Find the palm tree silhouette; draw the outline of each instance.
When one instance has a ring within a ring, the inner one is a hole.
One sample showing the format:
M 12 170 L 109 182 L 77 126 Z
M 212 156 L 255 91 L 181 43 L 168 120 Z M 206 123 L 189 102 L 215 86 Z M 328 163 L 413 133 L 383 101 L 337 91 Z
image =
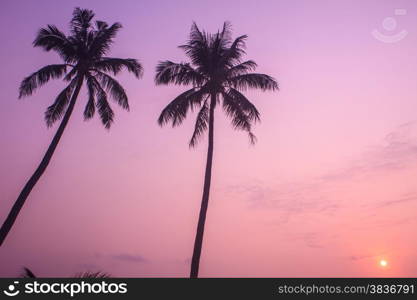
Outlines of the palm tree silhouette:
M 48 107 L 45 113 L 45 118 L 48 128 L 62 118 L 60 125 L 39 166 L 27 182 L 13 206 L 0 230 L 0 246 L 2 245 L 31 191 L 46 169 L 50 161 L 73 111 L 78 96 L 83 83 L 86 82 L 88 93 L 88 98 L 84 113 L 85 120 L 92 118 L 95 113 L 96 107 L 105 128 L 109 129 L 113 121 L 114 114 L 108 102 L 108 94 L 119 105 L 124 109 L 129 110 L 128 98 L 122 85 L 107 73 L 116 75 L 124 69 L 132 73 L 138 78 L 142 75 L 142 67 L 136 59 L 107 58 L 105 55 L 109 50 L 115 36 L 121 27 L 121 23 L 115 23 L 110 26 L 104 21 L 96 21 L 92 24 L 94 13 L 90 10 L 75 8 L 70 25 L 70 36 L 66 35 L 53 25 L 49 25 L 45 28 L 40 29 L 33 43 L 34 47 L 40 47 L 47 51 L 53 50 L 58 53 L 64 63 L 45 66 L 24 79 L 20 86 L 19 98 L 31 95 L 36 89 L 52 79 L 63 78 L 68 84 L 59 94 L 52 105 Z
M 179 95 L 163 109 L 158 121 L 161 126 L 171 122 L 173 127 L 180 125 L 186 117 L 189 110 L 199 109 L 196 120 L 194 132 L 189 143 L 189 147 L 195 147 L 204 132 L 208 129 L 208 148 L 203 193 L 191 265 L 190 278 L 198 278 L 199 264 L 203 240 L 205 222 L 208 205 L 211 180 L 214 134 L 214 111 L 217 104 L 221 102 L 225 112 L 231 119 L 233 127 L 247 132 L 251 143 L 256 143 L 256 138 L 251 130 L 252 123 L 260 120 L 260 114 L 256 108 L 241 92 L 253 87 L 263 90 L 278 90 L 278 83 L 268 75 L 250 72 L 256 68 L 257 64 L 253 60 L 243 61 L 241 59 L 244 54 L 246 35 L 240 36 L 234 40 L 231 39 L 230 23 L 225 22 L 222 30 L 213 35 L 200 30 L 194 22 L 192 26 L 189 40 L 185 45 L 179 46 L 190 59 L 192 63 L 176 63 L 169 61 L 160 62 L 157 66 L 155 80 L 156 84 L 192 85 L 192 88 Z

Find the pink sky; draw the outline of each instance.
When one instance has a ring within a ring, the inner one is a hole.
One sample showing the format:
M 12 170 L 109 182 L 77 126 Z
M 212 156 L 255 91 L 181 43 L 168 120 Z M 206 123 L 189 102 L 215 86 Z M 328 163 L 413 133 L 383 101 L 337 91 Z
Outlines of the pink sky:
M 186 41 L 192 21 L 208 31 L 216 31 L 226 19 L 232 23 L 235 36 L 248 33 L 247 58 L 258 62 L 258 71 L 277 78 L 281 87 L 280 93 L 248 92 L 248 96 L 258 107 L 263 121 L 254 128 L 259 143 L 250 147 L 246 134 L 233 130 L 220 110 L 216 114 L 213 180 L 200 271 L 201 276 L 278 277 L 417 276 L 417 185 L 417 3 L 411 0 L 369 1 L 121 1 L 30 1 L 2 0 L 0 4 L 0 33 L 4 42 L 0 48 L 0 80 L 2 84 L 0 107 L 0 177 L 0 222 L 4 219 L 26 180 L 38 164 L 57 127 L 47 130 L 42 114 L 63 86 L 62 82 L 56 81 L 42 88 L 32 97 L 17 101 L 18 87 L 24 77 L 44 65 L 59 62 L 58 56 L 31 47 L 37 29 L 53 23 L 66 32 L 73 8 L 77 6 L 94 10 L 98 19 L 123 23 L 110 56 L 139 58 L 146 70 L 141 81 L 126 73 L 117 78 L 127 89 L 131 107 L 129 114 L 115 107 L 116 119 L 109 133 L 102 127 L 98 118 L 84 123 L 82 116 L 84 93 L 81 98 L 53 159 L 46 172 L 32 192 L 6 242 L 0 249 L 0 276 L 18 276 L 23 265 L 41 276 L 68 276 L 80 271 L 103 270 L 115 276 L 187 276 L 202 192 L 206 147 L 205 141 L 194 150 L 187 149 L 196 115 L 190 115 L 184 125 L 175 129 L 158 127 L 156 120 L 163 107 L 184 87 L 156 87 L 153 82 L 155 66 L 159 60 L 184 61 L 186 56 L 176 47 Z M 371 36 L 374 28 L 388 36 L 407 29 L 408 35 L 398 43 L 384 43 Z M 395 17 L 398 28 L 391 33 L 381 23 L 387 17 Z M 407 9 L 407 15 L 395 16 L 394 9 Z M 388 260 L 388 267 L 382 268 L 377 264 L 380 259 Z

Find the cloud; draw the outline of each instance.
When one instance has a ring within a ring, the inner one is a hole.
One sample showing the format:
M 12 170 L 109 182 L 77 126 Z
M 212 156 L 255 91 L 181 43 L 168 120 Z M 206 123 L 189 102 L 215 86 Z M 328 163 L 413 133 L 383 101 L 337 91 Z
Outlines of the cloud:
M 318 242 L 323 240 L 323 235 L 322 233 L 314 232 L 307 232 L 299 234 L 301 233 L 296 234 L 292 233 L 291 236 L 287 236 L 287 240 L 294 241 L 302 241 L 305 245 L 305 246 L 310 248 L 319 249 L 324 248 L 324 247 L 323 243 Z
M 364 259 L 368 259 L 376 257 L 376 255 L 352 255 L 354 256 L 349 256 L 348 259 L 354 261 L 362 260 Z
M 417 123 L 413 121 L 401 125 L 384 137 L 380 144 L 372 147 L 340 168 L 315 177 L 304 179 L 297 182 L 291 182 L 272 184 L 268 185 L 259 180 L 226 186 L 223 190 L 226 196 L 240 197 L 246 200 L 250 209 L 273 209 L 280 210 L 284 215 L 283 220 L 287 221 L 290 216 L 295 214 L 316 213 L 334 214 L 337 210 L 350 203 L 341 201 L 341 197 L 332 196 L 331 191 L 337 191 L 336 195 L 343 195 L 343 191 L 338 190 L 345 183 L 350 183 L 354 180 L 359 179 L 364 183 L 364 178 L 378 174 L 386 175 L 386 171 L 397 171 L 409 167 L 413 162 L 417 162 Z M 417 200 L 417 194 L 405 196 L 395 200 L 388 200 L 377 204 L 378 207 L 401 204 Z
M 417 161 L 417 122 L 413 121 L 401 125 L 384 137 L 380 145 L 375 145 L 358 157 L 349 162 L 346 166 L 340 169 L 321 176 L 322 180 L 327 182 L 336 181 L 345 181 L 369 175 L 380 171 L 394 171 L 403 169 L 408 167 L 411 162 Z
M 402 196 L 401 198 L 394 200 L 389 200 L 381 202 L 378 203 L 378 207 L 383 207 L 395 205 L 400 204 L 417 201 L 417 195 L 410 195 L 408 196 Z
M 263 209 L 274 210 L 279 210 L 286 221 L 292 214 L 313 213 L 332 213 L 338 209 L 339 205 L 336 201 L 324 193 L 323 186 L 318 182 L 312 181 L 280 183 L 273 187 L 267 186 L 259 181 L 243 184 L 226 186 L 223 190 L 226 195 L 235 198 L 241 197 L 246 200 L 250 209 L 257 210 Z
M 143 256 L 138 255 L 122 254 L 116 254 L 118 255 L 113 255 L 111 256 L 113 259 L 127 262 L 142 263 L 147 262 L 147 258 L 146 260 Z

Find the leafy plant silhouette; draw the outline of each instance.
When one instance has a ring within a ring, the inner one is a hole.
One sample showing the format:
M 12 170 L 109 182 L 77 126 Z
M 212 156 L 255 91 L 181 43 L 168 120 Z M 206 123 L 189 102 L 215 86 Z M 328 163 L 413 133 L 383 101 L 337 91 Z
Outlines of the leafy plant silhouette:
M 235 129 L 247 131 L 251 143 L 255 143 L 256 138 L 252 131 L 252 124 L 260 120 L 260 114 L 256 108 L 242 93 L 248 89 L 278 90 L 278 85 L 274 78 L 267 75 L 252 72 L 258 65 L 252 60 L 242 61 L 242 57 L 245 53 L 245 41 L 248 36 L 242 35 L 232 41 L 230 24 L 225 22 L 222 30 L 214 34 L 202 32 L 194 22 L 192 26 L 189 40 L 185 45 L 179 46 L 190 59 L 190 63 L 175 63 L 171 61 L 164 61 L 159 63 L 156 70 L 155 82 L 159 85 L 165 84 L 186 85 L 191 85 L 192 88 L 180 94 L 165 107 L 161 113 L 158 122 L 161 126 L 171 122 L 173 127 L 180 125 L 186 117 L 188 112 L 198 109 L 194 132 L 189 143 L 189 147 L 195 147 L 204 132 L 208 130 L 208 147 L 202 199 L 192 258 L 190 276 L 192 278 L 198 277 L 200 259 L 210 190 L 214 142 L 214 112 L 217 105 L 221 104 L 227 116 L 231 118 L 232 125 Z
M 107 73 L 117 75 L 124 69 L 132 73 L 138 78 L 142 75 L 142 67 L 136 59 L 129 58 L 127 59 L 106 57 L 115 36 L 121 27 L 121 23 L 115 23 L 109 26 L 106 22 L 100 21 L 93 22 L 94 13 L 90 10 L 75 8 L 70 24 L 70 36 L 66 35 L 52 24 L 40 29 L 33 43 L 34 47 L 39 47 L 47 51 L 55 51 L 64 63 L 45 66 L 24 79 L 20 86 L 19 98 L 32 95 L 34 91 L 52 79 L 63 78 L 68 84 L 58 95 L 53 104 L 49 106 L 45 113 L 45 120 L 49 127 L 62 118 L 61 122 L 41 162 L 20 193 L 5 221 L 0 229 L 0 246 L 2 245 L 31 191 L 45 171 L 63 134 L 72 113 L 83 83 L 87 83 L 88 97 L 83 116 L 86 120 L 93 117 L 97 108 L 98 113 L 105 128 L 109 129 L 113 121 L 114 113 L 107 99 L 111 98 L 124 109 L 129 110 L 128 98 L 122 85 Z

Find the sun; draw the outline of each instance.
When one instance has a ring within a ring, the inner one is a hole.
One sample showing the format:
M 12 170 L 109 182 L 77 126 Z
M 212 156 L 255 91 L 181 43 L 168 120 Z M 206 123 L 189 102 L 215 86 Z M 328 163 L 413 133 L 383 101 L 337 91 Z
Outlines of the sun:
M 388 263 L 386 260 L 383 259 L 379 261 L 379 265 L 382 267 L 387 267 Z

